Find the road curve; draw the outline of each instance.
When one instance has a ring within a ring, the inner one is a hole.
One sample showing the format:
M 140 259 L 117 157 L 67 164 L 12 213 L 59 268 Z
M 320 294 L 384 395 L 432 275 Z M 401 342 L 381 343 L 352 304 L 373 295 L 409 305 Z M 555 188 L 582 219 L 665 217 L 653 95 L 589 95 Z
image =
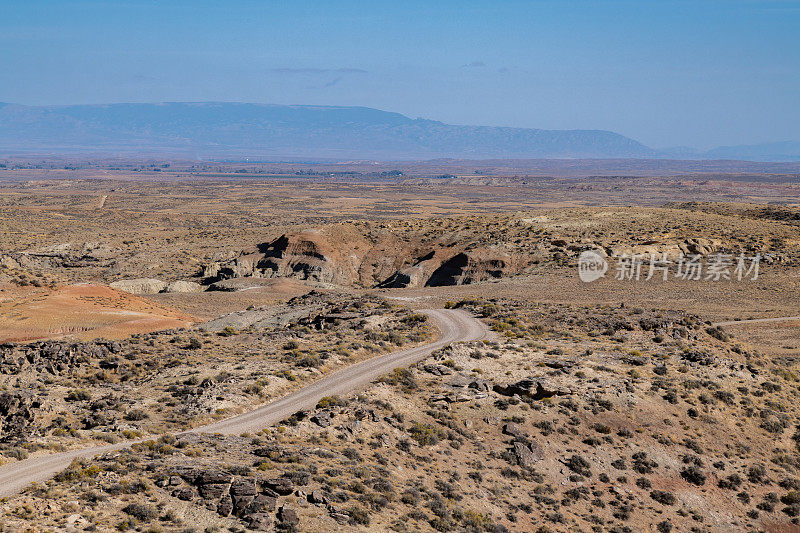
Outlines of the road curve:
M 410 365 L 423 359 L 432 352 L 453 342 L 481 340 L 490 334 L 486 326 L 464 311 L 436 309 L 432 310 L 422 310 L 439 328 L 441 334 L 437 340 L 428 344 L 375 357 L 339 370 L 279 399 L 246 413 L 180 433 L 206 433 L 237 434 L 256 431 L 275 424 L 298 411 L 313 408 L 321 397 L 345 394 L 372 381 L 396 368 Z M 31 458 L 0 467 L 0 497 L 8 497 L 22 490 L 31 483 L 44 481 L 66 468 L 75 458 L 87 458 L 111 451 L 125 448 L 138 441 L 127 441 L 123 443 L 87 448 Z

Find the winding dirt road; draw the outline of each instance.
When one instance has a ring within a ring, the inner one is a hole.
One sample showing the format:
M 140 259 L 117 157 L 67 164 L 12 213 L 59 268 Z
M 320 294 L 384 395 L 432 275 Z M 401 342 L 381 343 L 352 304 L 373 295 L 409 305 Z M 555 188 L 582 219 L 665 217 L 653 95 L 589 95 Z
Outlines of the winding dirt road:
M 487 327 L 463 310 L 422 310 L 434 321 L 440 330 L 440 337 L 432 343 L 372 358 L 337 371 L 307 386 L 252 411 L 182 433 L 208 433 L 237 434 L 256 431 L 275 424 L 298 411 L 313 408 L 323 396 L 341 395 L 368 384 L 380 376 L 400 367 L 408 366 L 424 358 L 432 352 L 453 342 L 481 340 L 490 334 Z M 86 458 L 127 447 L 136 442 L 127 441 L 123 443 L 87 448 L 31 458 L 0 467 L 0 497 L 7 497 L 17 493 L 33 482 L 45 481 L 68 466 L 75 458 Z

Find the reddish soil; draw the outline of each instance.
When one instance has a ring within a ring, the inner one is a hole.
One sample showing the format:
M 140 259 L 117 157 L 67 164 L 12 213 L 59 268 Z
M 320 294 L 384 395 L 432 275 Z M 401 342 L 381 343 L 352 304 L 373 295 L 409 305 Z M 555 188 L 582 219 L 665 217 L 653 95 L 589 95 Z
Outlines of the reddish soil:
M 48 338 L 71 337 L 81 340 L 87 340 L 101 337 L 114 339 L 128 336 L 134 333 L 145 332 L 189 326 L 193 321 L 193 317 L 143 298 L 113 289 L 103 285 L 77 284 L 59 287 L 54 289 L 26 287 L 0 286 L 0 342 L 25 341 Z

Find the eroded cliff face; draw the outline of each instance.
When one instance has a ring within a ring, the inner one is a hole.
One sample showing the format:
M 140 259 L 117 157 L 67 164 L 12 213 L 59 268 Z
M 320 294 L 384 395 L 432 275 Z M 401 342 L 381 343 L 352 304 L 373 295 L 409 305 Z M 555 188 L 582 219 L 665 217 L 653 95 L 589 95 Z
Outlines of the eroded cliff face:
M 758 253 L 765 263 L 797 261 L 797 252 L 775 253 L 775 238 L 771 241 L 765 237 L 700 237 L 647 230 L 616 232 L 606 235 L 583 231 L 563 222 L 556 223 L 544 217 L 530 219 L 465 217 L 408 221 L 350 222 L 329 225 L 282 235 L 278 238 L 205 265 L 203 275 L 206 283 L 235 278 L 293 278 L 342 286 L 383 287 L 387 288 L 466 285 L 533 272 L 535 265 L 574 265 L 582 251 L 592 250 L 614 262 L 630 256 L 638 256 L 645 262 L 656 256 L 676 263 L 682 256 L 708 257 L 716 253 L 754 255 Z
M 496 279 L 515 274 L 530 263 L 530 258 L 517 257 L 492 248 L 486 248 L 459 253 L 442 262 L 432 273 L 425 284 L 429 286 L 458 285 L 469 284 L 492 279 Z
M 340 285 L 350 285 L 358 280 L 358 271 L 362 258 L 357 252 L 345 253 L 330 242 L 330 237 L 317 230 L 311 230 L 289 235 L 283 235 L 271 242 L 259 245 L 256 249 L 227 261 L 209 264 L 204 269 L 204 276 L 219 280 L 241 277 L 260 277 L 265 278 L 288 277 Z M 353 246 L 352 240 L 348 245 Z
M 466 250 L 459 246 L 449 246 L 440 242 L 425 242 L 420 239 L 411 239 L 388 235 L 370 241 L 357 233 L 341 232 L 337 235 L 325 230 L 310 230 L 293 234 L 283 235 L 271 242 L 263 244 L 230 260 L 206 265 L 202 274 L 209 280 L 219 280 L 243 277 L 289 277 L 339 285 L 398 287 L 461 285 L 512 275 L 531 263 L 531 258 L 508 253 L 497 247 L 489 247 Z

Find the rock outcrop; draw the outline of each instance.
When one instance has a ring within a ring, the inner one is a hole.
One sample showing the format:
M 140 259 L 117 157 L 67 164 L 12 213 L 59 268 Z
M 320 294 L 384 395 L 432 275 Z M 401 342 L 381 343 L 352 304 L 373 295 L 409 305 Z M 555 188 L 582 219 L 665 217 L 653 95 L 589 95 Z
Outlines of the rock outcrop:
M 537 442 L 530 442 L 524 439 L 517 439 L 512 444 L 512 452 L 519 465 L 528 468 L 534 468 L 536 463 L 542 460 L 545 456 L 542 448 Z
M 245 252 L 234 258 L 205 265 L 202 270 L 206 282 L 212 284 L 212 288 L 222 287 L 224 281 L 236 278 L 263 278 L 286 277 L 339 285 L 359 285 L 373 287 L 413 287 L 469 284 L 516 274 L 531 262 L 524 258 L 507 253 L 500 249 L 484 248 L 465 250 L 457 243 L 416 243 L 388 234 L 369 242 L 357 234 L 331 235 L 329 231 L 313 230 L 292 234 L 286 234 L 268 243 L 260 245 L 257 250 Z
M 204 274 L 215 281 L 243 277 L 271 278 L 276 277 L 291 277 L 307 280 L 344 285 L 352 283 L 357 277 L 358 257 L 348 257 L 332 246 L 325 234 L 315 229 L 291 235 L 283 235 L 271 242 L 259 245 L 258 251 L 244 254 L 230 260 L 205 266 Z
M 113 265 L 119 251 L 101 243 L 84 242 L 86 243 L 66 243 L 53 246 L 34 251 L 18 252 L 12 252 L 0 255 L 0 263 L 12 268 L 18 268 L 37 271 L 64 268 L 101 267 L 106 268 Z
M 0 345 L 0 374 L 17 375 L 28 370 L 38 373 L 46 373 L 52 375 L 59 375 L 63 372 L 88 364 L 92 361 L 99 360 L 99 365 L 108 369 L 114 364 L 114 355 L 122 351 L 122 346 L 119 342 L 98 340 L 93 342 L 81 343 L 57 341 L 45 341 L 26 344 L 19 344 L 9 343 Z
M 292 236 L 283 235 L 268 245 L 264 251 L 263 257 L 256 265 L 259 270 L 266 277 L 294 277 L 327 283 L 344 284 L 350 283 L 355 277 L 355 265 L 350 264 L 343 254 L 332 246 L 321 232 L 313 232 L 309 231 Z
M 271 530 L 272 520 L 271 514 L 276 511 L 278 494 L 291 494 L 294 489 L 293 483 L 288 478 L 278 478 L 274 480 L 260 480 L 250 477 L 235 476 L 226 470 L 218 469 L 206 469 L 198 472 L 190 467 L 183 468 L 179 467 L 174 469 L 180 474 L 163 479 L 156 484 L 165 488 L 170 487 L 172 496 L 184 501 L 193 501 L 199 497 L 208 509 L 224 517 L 234 516 L 243 520 L 251 530 L 263 531 Z M 285 506 L 278 510 L 277 519 L 282 522 L 298 523 L 299 519 L 294 511 Z M 273 487 L 280 487 L 280 491 L 273 490 Z
M 189 281 L 180 280 L 169 283 L 163 290 L 163 292 L 168 293 L 188 293 L 201 292 L 205 290 L 203 286 L 197 283 Z
M 200 284 L 195 282 L 182 280 L 174 281 L 169 283 L 153 278 L 142 278 L 138 279 L 121 280 L 110 283 L 109 286 L 115 289 L 130 293 L 139 295 L 146 294 L 169 293 L 191 293 L 204 291 L 206 289 Z
M 21 391 L 9 392 L 0 393 L 0 442 L 4 442 L 20 440 L 26 440 L 29 436 L 28 427 L 33 423 L 34 417 L 34 410 L 41 406 L 39 402 L 34 398 Z
M 520 263 L 510 255 L 500 252 L 486 249 L 459 253 L 442 262 L 440 266 L 434 271 L 425 283 L 426 286 L 442 286 L 471 284 L 492 279 L 497 279 L 518 272 Z
M 550 397 L 568 395 L 572 393 L 570 389 L 541 378 L 532 378 L 530 379 L 524 379 L 512 384 L 506 386 L 498 385 L 494 385 L 493 389 L 494 391 L 507 396 L 512 396 L 516 395 L 529 398 L 535 400 L 539 400 Z
M 550 236 L 535 240 L 526 246 L 520 246 L 521 239 L 504 241 L 501 234 L 455 231 L 422 233 L 399 229 L 388 223 L 366 230 L 357 225 L 333 225 L 322 228 L 286 234 L 252 249 L 206 264 L 202 269 L 202 278 L 216 290 L 236 290 L 223 284 L 231 279 L 292 278 L 327 284 L 388 288 L 468 285 L 531 272 L 534 265 L 552 262 L 563 266 L 571 264 L 583 251 L 590 250 L 614 260 L 633 255 L 646 259 L 652 256 L 676 261 L 683 255 L 708 255 L 726 249 L 721 241 L 703 238 L 675 239 L 623 242 L 616 240 L 603 242 L 589 238 L 569 239 Z
M 138 278 L 140 279 L 121 280 L 110 283 L 109 286 L 115 289 L 130 293 L 139 295 L 144 294 L 155 294 L 160 292 L 167 288 L 167 283 L 158 279 L 148 278 Z

